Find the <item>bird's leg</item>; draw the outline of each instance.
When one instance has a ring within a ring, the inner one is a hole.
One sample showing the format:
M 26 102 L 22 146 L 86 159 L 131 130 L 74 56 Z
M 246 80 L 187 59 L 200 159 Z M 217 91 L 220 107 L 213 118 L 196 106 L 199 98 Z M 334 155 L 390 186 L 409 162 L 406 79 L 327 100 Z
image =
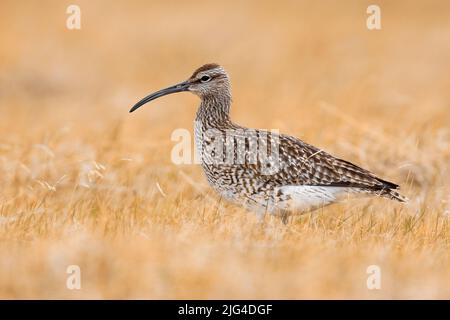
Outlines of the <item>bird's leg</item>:
M 259 206 L 256 206 L 254 211 L 255 211 L 259 222 L 262 224 L 264 222 L 265 218 L 266 215 L 271 213 L 269 207 L 269 202 L 267 201 L 265 205 L 263 204 Z
M 263 224 L 264 222 L 267 211 L 268 210 L 257 210 L 256 215 L 259 223 Z
M 290 213 L 286 210 L 280 210 L 280 214 L 279 215 L 284 225 L 287 225 L 288 221 L 289 223 Z

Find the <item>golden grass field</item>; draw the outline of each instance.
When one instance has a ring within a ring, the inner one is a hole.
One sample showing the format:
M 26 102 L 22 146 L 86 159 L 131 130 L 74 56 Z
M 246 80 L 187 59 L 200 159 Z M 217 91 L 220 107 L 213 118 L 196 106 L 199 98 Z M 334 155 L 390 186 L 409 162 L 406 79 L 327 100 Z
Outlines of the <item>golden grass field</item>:
M 450 1 L 375 1 L 381 8 L 382 30 L 369 31 L 366 27 L 366 7 L 374 1 L 220 1 L 116 1 L 85 1 L 75 1 L 81 7 L 81 30 L 66 29 L 66 8 L 72 1 L 1 1 L 0 9 L 0 298 L 86 298 L 161 298 L 238 298 L 287 299 L 310 298 L 353 299 L 450 298 Z M 207 184 L 199 165 L 173 165 L 170 156 L 172 147 L 171 132 L 178 127 L 192 129 L 198 98 L 187 93 L 164 97 L 129 115 L 128 108 L 148 93 L 186 79 L 196 67 L 209 62 L 222 63 L 232 78 L 234 102 L 231 116 L 237 123 L 253 128 L 276 128 L 369 169 L 382 177 L 400 184 L 402 193 L 411 199 L 406 205 L 380 198 L 351 200 L 294 219 L 286 226 L 278 218 L 266 217 L 262 224 L 253 214 L 220 200 Z M 79 265 L 81 272 L 81 290 L 69 290 L 66 285 L 68 265 Z M 381 272 L 381 290 L 369 290 L 366 285 L 369 265 L 379 265 Z

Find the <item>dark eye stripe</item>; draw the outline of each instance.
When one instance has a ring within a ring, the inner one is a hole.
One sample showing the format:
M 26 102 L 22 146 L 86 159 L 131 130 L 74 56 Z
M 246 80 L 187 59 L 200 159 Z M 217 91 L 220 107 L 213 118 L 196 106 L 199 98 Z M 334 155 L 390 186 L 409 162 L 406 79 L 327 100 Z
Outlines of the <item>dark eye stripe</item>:
M 211 78 L 210 81 L 216 79 L 216 78 L 219 79 L 225 78 L 226 77 L 222 74 L 214 74 L 212 75 L 206 75 L 209 76 Z M 193 83 L 203 83 L 201 79 L 202 78 L 198 78 L 194 80 Z
M 212 80 L 218 77 L 220 75 L 204 75 L 200 78 L 195 80 L 196 83 L 198 83 L 202 82 L 202 78 L 205 77 L 209 77 L 210 79 L 211 80 Z

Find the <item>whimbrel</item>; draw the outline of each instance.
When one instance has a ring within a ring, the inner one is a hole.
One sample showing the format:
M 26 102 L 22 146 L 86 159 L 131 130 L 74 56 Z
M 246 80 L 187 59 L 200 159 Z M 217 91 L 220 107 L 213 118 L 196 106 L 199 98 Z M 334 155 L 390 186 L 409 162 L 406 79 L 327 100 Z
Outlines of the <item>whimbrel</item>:
M 268 213 L 279 214 L 284 217 L 292 213 L 304 213 L 336 202 L 351 194 L 374 195 L 388 198 L 402 202 L 407 199 L 396 191 L 399 185 L 379 178 L 372 173 L 350 162 L 337 158 L 322 150 L 291 136 L 262 130 L 250 129 L 237 125 L 231 120 L 229 115 L 232 98 L 229 76 L 223 68 L 216 64 L 206 64 L 196 70 L 188 80 L 148 95 L 133 106 L 130 113 L 148 102 L 168 94 L 189 91 L 200 97 L 201 103 L 196 115 L 194 132 L 196 149 L 201 158 L 201 164 L 210 185 L 223 197 L 260 214 Z

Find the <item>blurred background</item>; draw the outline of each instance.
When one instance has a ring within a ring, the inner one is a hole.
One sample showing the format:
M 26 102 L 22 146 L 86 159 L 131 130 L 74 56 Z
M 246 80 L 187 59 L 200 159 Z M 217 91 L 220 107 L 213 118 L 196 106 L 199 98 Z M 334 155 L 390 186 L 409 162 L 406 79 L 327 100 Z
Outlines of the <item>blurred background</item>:
M 87 298 L 450 298 L 449 216 L 450 108 L 450 1 L 419 1 L 376 1 L 381 9 L 381 30 L 367 30 L 367 9 L 374 1 L 113 1 L 0 1 L 0 229 L 0 298 Z M 220 64 L 230 73 L 233 89 L 232 119 L 241 125 L 257 128 L 274 128 L 302 139 L 400 184 L 411 202 L 403 207 L 384 200 L 371 200 L 327 208 L 287 227 L 272 219 L 262 226 L 250 214 L 220 201 L 208 187 L 199 166 L 175 166 L 170 159 L 172 130 L 180 127 L 191 130 L 199 98 L 186 93 L 165 97 L 129 115 L 128 109 L 146 94 L 187 79 L 196 68 L 212 61 Z M 365 285 L 366 266 L 379 263 L 387 273 L 382 291 L 368 291 Z M 82 291 L 70 291 L 65 287 L 66 265 L 79 264 L 84 276 Z M 67 6 L 74 4 L 81 8 L 81 30 L 67 29 Z

